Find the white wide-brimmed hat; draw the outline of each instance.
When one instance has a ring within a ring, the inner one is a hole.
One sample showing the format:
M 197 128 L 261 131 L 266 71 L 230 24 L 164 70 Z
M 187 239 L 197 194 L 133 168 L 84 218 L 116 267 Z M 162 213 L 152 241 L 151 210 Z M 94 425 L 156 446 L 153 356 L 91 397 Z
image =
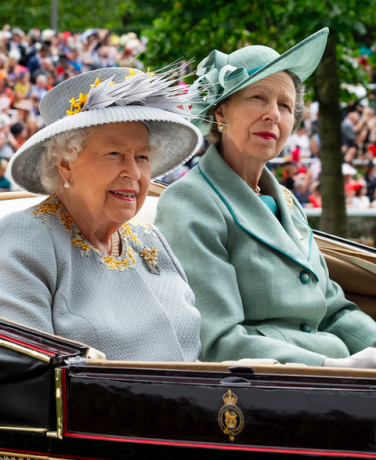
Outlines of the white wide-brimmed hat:
M 166 175 L 190 159 L 202 144 L 202 137 L 199 130 L 183 117 L 192 116 L 179 107 L 188 99 L 188 94 L 180 94 L 181 90 L 178 86 L 174 86 L 174 79 L 170 77 L 177 70 L 177 65 L 172 65 L 153 73 L 145 73 L 129 68 L 108 68 L 94 70 L 77 76 L 63 82 L 48 92 L 43 98 L 40 105 L 40 111 L 46 126 L 26 141 L 12 158 L 8 167 L 11 179 L 22 189 L 38 194 L 47 193 L 40 180 L 40 157 L 45 148 L 45 141 L 57 134 L 71 130 L 119 122 L 142 122 L 147 125 L 151 144 L 159 146 L 150 156 L 151 179 Z

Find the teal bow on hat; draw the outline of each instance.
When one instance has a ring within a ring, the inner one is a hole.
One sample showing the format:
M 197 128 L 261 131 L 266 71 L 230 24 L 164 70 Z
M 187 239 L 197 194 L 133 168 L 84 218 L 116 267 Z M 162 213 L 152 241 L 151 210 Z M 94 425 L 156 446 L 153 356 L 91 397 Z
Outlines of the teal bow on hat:
M 197 116 L 191 122 L 201 129 L 203 134 L 207 134 L 209 127 L 208 113 L 209 109 L 232 94 L 265 77 L 284 70 L 290 70 L 298 76 L 302 82 L 310 76 L 319 64 L 325 48 L 329 29 L 324 28 L 301 42 L 281 55 L 269 47 L 257 45 L 247 46 L 228 55 L 217 50 L 212 51 L 198 66 L 196 74 L 199 78 L 194 82 L 189 91 L 192 116 Z

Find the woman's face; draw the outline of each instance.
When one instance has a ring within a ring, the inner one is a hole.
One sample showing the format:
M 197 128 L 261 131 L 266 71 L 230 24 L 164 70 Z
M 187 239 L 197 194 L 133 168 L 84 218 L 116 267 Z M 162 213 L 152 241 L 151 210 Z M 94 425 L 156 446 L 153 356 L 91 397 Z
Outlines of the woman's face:
M 222 137 L 222 148 L 229 150 L 235 150 L 245 158 L 255 157 L 264 162 L 276 157 L 282 150 L 288 137 L 291 133 L 294 123 L 294 112 L 296 97 L 296 93 L 293 81 L 286 72 L 278 72 L 259 81 L 233 94 L 229 100 L 220 106 L 216 112 L 217 121 L 226 124 L 226 131 Z
M 71 204 L 90 218 L 102 222 L 117 222 L 121 224 L 133 218 L 141 208 L 147 196 L 151 175 L 151 171 L 149 163 L 150 148 L 148 130 L 144 124 L 137 122 L 121 122 L 102 125 L 96 128 L 88 137 L 85 142 L 82 150 L 75 161 L 69 163 L 70 170 L 69 179 L 71 185 L 67 192 Z

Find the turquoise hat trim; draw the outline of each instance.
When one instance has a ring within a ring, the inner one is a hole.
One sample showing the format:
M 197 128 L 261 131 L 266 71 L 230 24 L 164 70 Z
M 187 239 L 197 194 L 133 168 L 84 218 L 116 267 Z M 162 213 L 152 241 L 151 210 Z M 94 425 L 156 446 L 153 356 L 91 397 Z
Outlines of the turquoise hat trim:
M 251 75 L 265 66 L 266 65 L 262 65 L 260 66 L 255 68 L 249 71 L 248 72 L 249 77 Z
M 281 71 L 290 70 L 299 77 L 302 82 L 312 74 L 320 62 L 326 45 L 329 28 L 324 28 L 301 42 L 281 55 L 269 47 L 256 45 L 248 46 L 235 51 L 228 55 L 215 49 L 198 65 L 197 72 L 198 78 L 191 87 L 188 93 L 192 95 L 190 102 L 192 114 L 196 116 L 191 122 L 201 129 L 202 134 L 207 134 L 210 126 L 206 119 L 209 109 L 232 94 L 268 76 Z

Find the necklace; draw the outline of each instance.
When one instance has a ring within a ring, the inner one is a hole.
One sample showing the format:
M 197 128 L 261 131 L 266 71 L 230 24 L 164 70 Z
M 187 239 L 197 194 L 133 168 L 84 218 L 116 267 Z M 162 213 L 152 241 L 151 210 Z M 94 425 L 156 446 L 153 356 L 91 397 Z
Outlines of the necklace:
M 258 186 L 257 185 L 255 190 L 251 189 L 257 194 L 259 194 L 261 191 L 260 187 Z
M 110 253 L 109 255 L 113 257 L 119 257 L 119 239 L 118 232 L 115 232 L 111 237 L 109 241 L 110 245 Z

